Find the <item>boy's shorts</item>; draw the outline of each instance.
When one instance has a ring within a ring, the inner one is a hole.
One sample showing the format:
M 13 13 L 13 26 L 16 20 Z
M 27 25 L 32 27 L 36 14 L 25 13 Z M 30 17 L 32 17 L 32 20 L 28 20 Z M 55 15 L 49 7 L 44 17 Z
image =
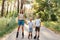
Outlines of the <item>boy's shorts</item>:
M 32 32 L 34 30 L 31 28 L 29 28 L 29 32 Z
M 36 27 L 35 30 L 36 31 L 40 32 L 38 31 L 40 31 L 40 27 Z
M 24 20 L 18 20 L 18 25 L 21 26 L 21 25 L 24 26 Z

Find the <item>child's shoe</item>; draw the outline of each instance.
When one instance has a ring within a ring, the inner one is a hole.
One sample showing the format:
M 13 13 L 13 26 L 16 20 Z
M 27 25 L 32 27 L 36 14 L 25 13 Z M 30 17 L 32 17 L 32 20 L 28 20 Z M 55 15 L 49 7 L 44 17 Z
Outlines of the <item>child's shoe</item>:
M 31 35 L 31 40 L 32 38 L 32 33 Z
M 36 36 L 34 36 L 34 39 L 36 39 Z

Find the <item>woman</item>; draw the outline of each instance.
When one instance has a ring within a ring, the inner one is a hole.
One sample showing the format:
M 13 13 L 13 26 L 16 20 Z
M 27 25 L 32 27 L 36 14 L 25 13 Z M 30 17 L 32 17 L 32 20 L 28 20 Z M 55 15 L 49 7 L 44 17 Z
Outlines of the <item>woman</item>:
M 18 38 L 20 27 L 21 25 L 22 27 L 22 38 L 24 38 L 24 16 L 23 11 L 22 9 L 18 15 L 18 26 L 19 24 L 18 28 L 16 38 Z

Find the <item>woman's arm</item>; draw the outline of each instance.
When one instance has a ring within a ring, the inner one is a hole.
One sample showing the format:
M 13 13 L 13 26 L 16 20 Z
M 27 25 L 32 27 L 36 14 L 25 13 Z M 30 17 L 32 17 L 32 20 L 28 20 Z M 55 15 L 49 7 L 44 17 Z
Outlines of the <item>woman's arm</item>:
M 20 17 L 18 13 L 18 21 Z

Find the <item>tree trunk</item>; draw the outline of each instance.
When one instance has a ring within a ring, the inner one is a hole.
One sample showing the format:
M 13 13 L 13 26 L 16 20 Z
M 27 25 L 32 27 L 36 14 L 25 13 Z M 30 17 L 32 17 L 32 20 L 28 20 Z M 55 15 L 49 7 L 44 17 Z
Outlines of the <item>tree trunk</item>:
M 7 1 L 7 11 L 6 15 L 8 15 L 8 13 L 9 3 Z
M 2 6 L 1 13 L 1 17 L 3 17 L 4 11 L 4 6 L 5 0 L 2 0 Z
M 12 12 L 12 2 L 10 2 L 11 6 L 10 4 L 10 15 Z
M 23 7 L 23 0 L 21 0 L 21 10 Z
M 18 3 L 17 6 L 17 13 L 19 13 L 19 0 L 16 2 Z

